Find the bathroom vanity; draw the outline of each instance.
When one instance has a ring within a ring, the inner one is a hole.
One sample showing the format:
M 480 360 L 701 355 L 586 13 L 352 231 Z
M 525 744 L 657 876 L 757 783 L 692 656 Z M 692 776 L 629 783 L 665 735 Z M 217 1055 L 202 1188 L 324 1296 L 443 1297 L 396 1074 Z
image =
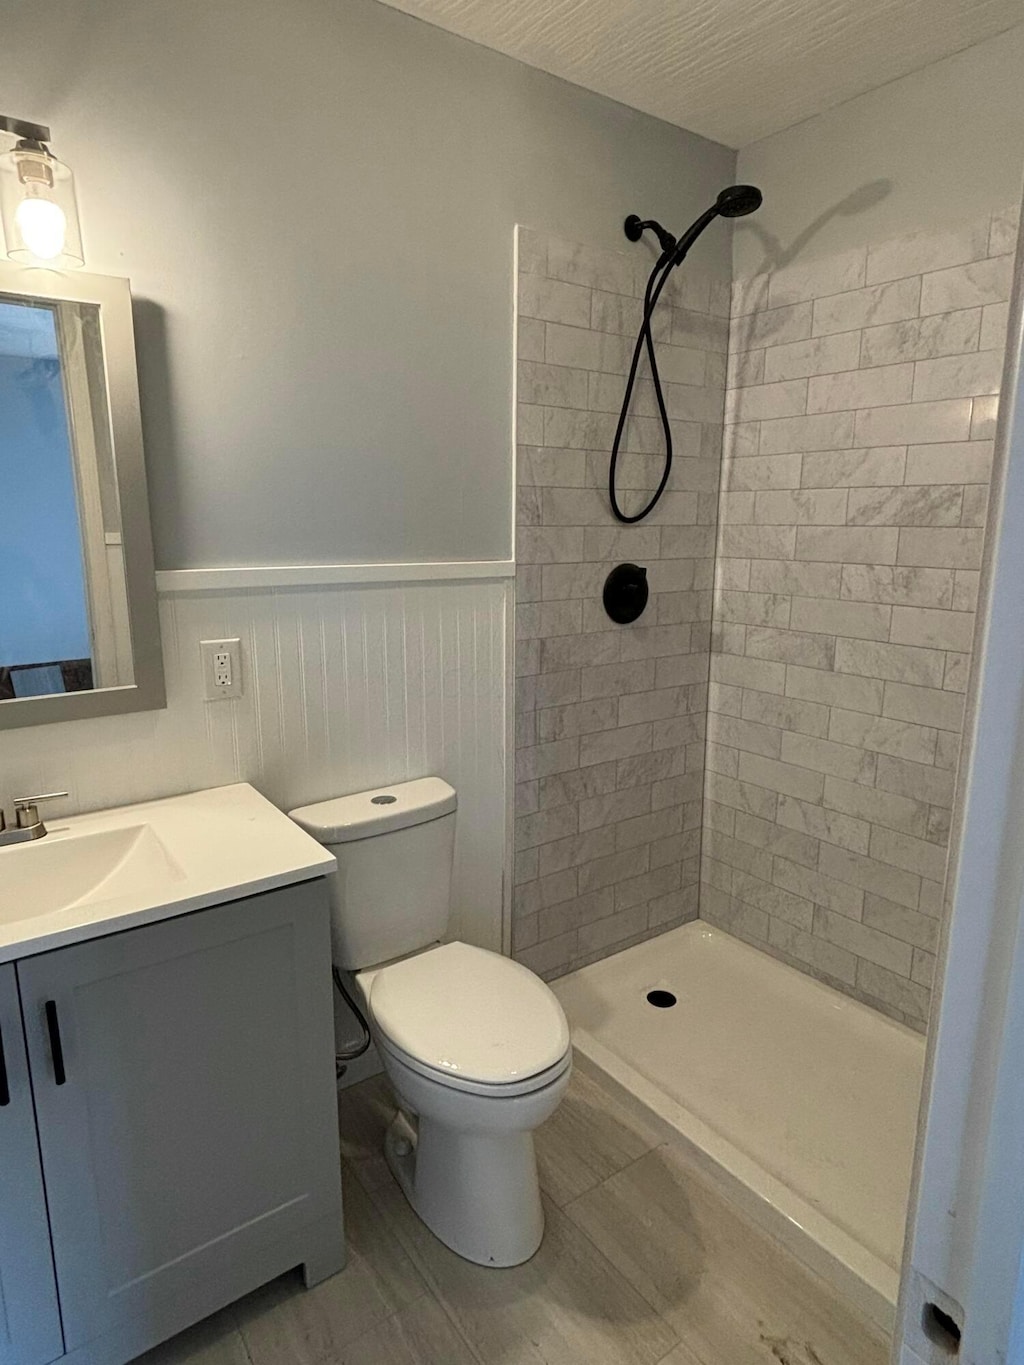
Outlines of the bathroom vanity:
M 38 844 L 0 849 L 0 1361 L 5 1365 L 119 1365 L 279 1274 L 301 1265 L 308 1286 L 342 1268 L 344 1257 L 335 1089 L 328 902 L 324 878 L 334 859 L 247 785 L 243 784 L 56 823 Z

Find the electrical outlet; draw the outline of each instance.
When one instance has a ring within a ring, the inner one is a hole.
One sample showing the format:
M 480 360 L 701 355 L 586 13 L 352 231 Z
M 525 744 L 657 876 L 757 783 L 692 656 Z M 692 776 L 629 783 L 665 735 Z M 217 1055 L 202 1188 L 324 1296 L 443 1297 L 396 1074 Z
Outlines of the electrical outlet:
M 204 696 L 207 701 L 232 699 L 242 696 L 241 647 L 240 638 L 199 641 L 203 666 Z

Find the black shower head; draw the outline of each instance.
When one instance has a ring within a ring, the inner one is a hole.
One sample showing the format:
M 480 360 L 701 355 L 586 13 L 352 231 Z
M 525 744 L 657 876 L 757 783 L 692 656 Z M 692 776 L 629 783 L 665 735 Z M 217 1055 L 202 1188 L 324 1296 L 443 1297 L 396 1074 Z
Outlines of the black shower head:
M 631 242 L 639 242 L 647 228 L 656 233 L 661 247 L 661 257 L 654 269 L 658 270 L 665 266 L 671 271 L 683 263 L 685 256 L 707 226 L 717 218 L 743 218 L 760 207 L 762 196 L 755 184 L 728 184 L 711 206 L 676 239 L 652 218 L 641 218 L 632 212 L 623 225 L 625 233 Z
M 658 266 L 670 262 L 672 268 L 679 265 L 703 230 L 718 217 L 736 218 L 751 214 L 761 206 L 763 197 L 757 186 L 739 184 L 726 187 L 718 195 L 714 204 L 708 209 L 677 239 L 653 219 L 643 220 L 633 213 L 624 222 L 625 234 L 630 241 L 639 241 L 644 231 L 650 229 L 657 235 L 663 254 Z
M 739 184 L 727 187 L 720 192 L 716 201 L 716 209 L 720 215 L 731 218 L 745 216 L 755 211 L 761 206 L 763 198 L 761 191 L 756 186 Z
M 718 217 L 736 218 L 750 214 L 759 208 L 762 202 L 762 193 L 757 187 L 749 185 L 733 185 L 722 190 L 717 197 L 715 204 L 708 209 L 679 237 L 675 247 L 668 259 L 670 269 L 679 266 L 697 239 L 708 225 Z

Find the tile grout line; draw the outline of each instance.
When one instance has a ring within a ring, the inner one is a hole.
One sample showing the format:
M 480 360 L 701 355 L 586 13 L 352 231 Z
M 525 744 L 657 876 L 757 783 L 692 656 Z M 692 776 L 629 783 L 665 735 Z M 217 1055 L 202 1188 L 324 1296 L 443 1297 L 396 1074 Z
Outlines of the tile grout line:
M 685 1343 L 676 1329 L 647 1295 L 623 1275 L 590 1235 L 588 1231 L 576 1220 L 571 1211 L 573 1205 L 604 1187 L 663 1147 L 669 1147 L 669 1143 L 659 1142 L 638 1157 L 628 1162 L 618 1170 L 579 1194 L 562 1207 L 561 1211 L 590 1245 L 595 1253 L 607 1266 L 613 1276 L 624 1283 L 643 1300 L 676 1339 L 675 1343 L 667 1355 L 671 1356 L 672 1352 Z

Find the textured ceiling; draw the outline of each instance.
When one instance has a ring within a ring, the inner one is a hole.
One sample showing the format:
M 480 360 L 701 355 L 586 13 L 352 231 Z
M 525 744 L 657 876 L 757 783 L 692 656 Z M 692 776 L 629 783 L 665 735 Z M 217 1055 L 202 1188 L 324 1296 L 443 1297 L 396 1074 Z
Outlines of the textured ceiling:
M 1022 20 L 1021 0 L 383 0 L 390 6 L 628 105 L 728 145 L 740 147 L 1009 28 Z

